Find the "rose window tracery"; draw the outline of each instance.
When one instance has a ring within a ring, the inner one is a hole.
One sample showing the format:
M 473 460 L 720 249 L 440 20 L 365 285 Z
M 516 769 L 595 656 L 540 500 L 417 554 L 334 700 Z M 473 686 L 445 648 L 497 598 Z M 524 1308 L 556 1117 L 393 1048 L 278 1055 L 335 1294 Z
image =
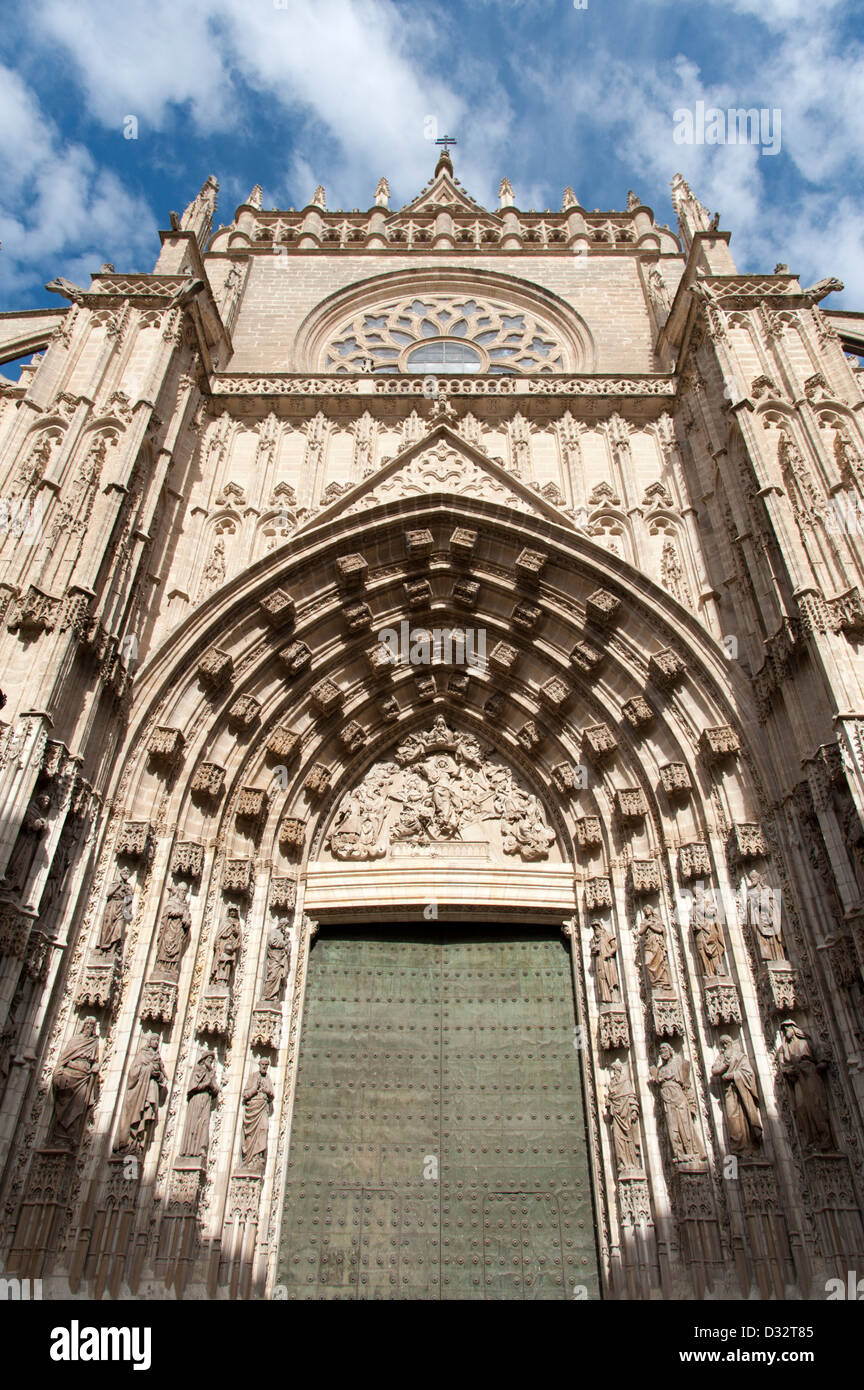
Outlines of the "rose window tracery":
M 528 311 L 463 296 L 411 296 L 394 303 L 357 314 L 332 341 L 327 351 L 324 370 L 342 374 L 369 372 L 376 374 L 420 373 L 425 375 L 483 373 L 492 374 L 551 373 L 565 369 L 560 339 L 550 327 Z

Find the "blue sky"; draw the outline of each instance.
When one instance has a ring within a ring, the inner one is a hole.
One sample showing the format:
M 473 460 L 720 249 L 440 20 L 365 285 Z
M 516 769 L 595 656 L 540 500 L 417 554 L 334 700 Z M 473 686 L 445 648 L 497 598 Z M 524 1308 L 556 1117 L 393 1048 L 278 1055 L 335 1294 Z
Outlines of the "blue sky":
M 846 292 L 827 301 L 831 307 L 864 308 L 864 57 L 861 5 L 835 0 L 590 0 L 580 9 L 570 0 L 113 0 L 5 0 L 0 48 L 0 308 L 28 308 L 58 302 L 42 288 L 57 273 L 84 284 L 105 259 L 121 270 L 151 270 L 170 208 L 181 211 L 211 171 L 221 180 L 219 221 L 228 222 L 255 182 L 264 187 L 264 206 L 304 206 L 318 182 L 326 185 L 329 207 L 369 208 L 378 177 L 388 175 L 393 208 L 411 199 L 431 175 L 435 157 L 428 118 L 458 138 L 455 171 L 472 195 L 493 208 L 501 176 L 511 179 L 520 208 L 557 208 L 569 183 L 587 208 L 622 209 L 631 186 L 670 225 L 669 179 L 679 169 L 733 235 L 732 251 L 741 270 L 770 270 L 782 259 L 808 283 L 830 274 L 846 281 Z M 709 108 L 755 107 L 781 111 L 782 146 L 773 157 L 748 144 L 676 144 L 674 112 L 703 100 Z M 137 139 L 124 139 L 130 115 L 137 120 Z

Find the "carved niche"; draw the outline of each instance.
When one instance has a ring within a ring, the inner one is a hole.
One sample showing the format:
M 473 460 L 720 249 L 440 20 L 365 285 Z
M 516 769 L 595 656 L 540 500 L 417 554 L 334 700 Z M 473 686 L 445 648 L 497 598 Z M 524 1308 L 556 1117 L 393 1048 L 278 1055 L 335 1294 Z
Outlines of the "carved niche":
M 474 736 L 452 730 L 439 715 L 429 729 L 408 736 L 395 750 L 392 761 L 378 761 L 340 802 L 325 845 L 334 858 L 344 860 L 413 857 L 439 853 L 446 844 L 448 855 L 483 857 L 501 855 L 517 856 L 529 862 L 547 858 L 555 838 L 538 798 L 525 787 L 512 769 L 496 760 Z

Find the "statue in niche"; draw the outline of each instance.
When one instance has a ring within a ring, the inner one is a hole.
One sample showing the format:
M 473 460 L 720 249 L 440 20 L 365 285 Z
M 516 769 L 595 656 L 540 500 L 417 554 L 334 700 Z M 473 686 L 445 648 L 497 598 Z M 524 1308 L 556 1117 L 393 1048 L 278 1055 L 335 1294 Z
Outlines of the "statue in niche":
M 667 1131 L 675 1162 L 704 1161 L 705 1155 L 697 1125 L 698 1108 L 690 1079 L 690 1064 L 682 1054 L 677 1054 L 668 1042 L 662 1044 L 659 1050 L 659 1064 L 650 1068 L 651 1081 L 658 1086 L 664 1113 Z
M 768 886 L 764 873 L 755 872 L 751 875 L 747 888 L 746 907 L 747 919 L 753 931 L 763 961 L 782 961 L 787 958 L 782 935 L 780 905 L 780 892 Z
M 206 1159 L 209 1146 L 209 1131 L 213 1103 L 219 1092 L 215 1069 L 215 1053 L 211 1050 L 204 1050 L 199 1054 L 187 1092 L 187 1108 L 180 1156 L 186 1158 L 200 1158 L 203 1163 Z
M 692 927 L 704 977 L 709 979 L 729 975 L 726 963 L 724 937 L 713 892 L 702 892 L 695 896 Z
M 224 539 L 220 536 L 215 542 L 209 559 L 203 571 L 199 589 L 199 599 L 204 599 L 216 590 L 224 581 L 226 572 L 225 549 Z
M 128 1151 L 143 1155 L 157 1119 L 162 1089 L 168 1084 L 159 1049 L 159 1038 L 155 1033 L 145 1035 L 129 1071 L 117 1138 L 114 1147 L 115 1151 Z
M 23 819 L 21 828 L 8 862 L 2 881 L 2 888 L 20 894 L 25 888 L 41 841 L 49 827 L 48 815 L 51 808 L 51 797 L 41 792 L 32 798 Z
M 265 1059 L 260 1060 L 257 1073 L 252 1076 L 243 1093 L 243 1113 L 241 1155 L 244 1169 L 251 1173 L 263 1174 L 266 1167 L 269 1121 L 275 1092 L 268 1075 L 269 1062 Z
M 672 990 L 672 982 L 669 965 L 665 926 L 656 908 L 649 904 L 643 910 L 642 918 L 637 928 L 637 937 L 641 941 L 643 959 L 651 987 L 658 990 Z
M 239 909 L 235 906 L 228 906 L 226 913 L 226 918 L 215 940 L 214 952 L 209 981 L 211 986 L 229 987 L 233 971 L 242 944 L 242 933 L 239 917 Z
M 812 1041 L 808 1034 L 790 1018 L 780 1024 L 781 1039 L 777 1054 L 781 1072 L 789 1087 L 792 1106 L 805 1149 L 811 1152 L 826 1152 L 834 1150 L 834 1142 L 828 1107 L 827 1087 L 824 1077 L 828 1062 L 818 1058 Z
M 188 899 L 188 885 L 182 880 L 171 886 L 163 914 L 156 960 L 156 968 L 174 976 L 179 974 L 181 958 L 191 925 L 191 915 Z
M 129 882 L 130 870 L 128 866 L 122 866 L 119 871 L 119 876 L 109 888 L 103 913 L 96 949 L 104 953 L 121 952 L 127 924 L 131 921 L 134 892 Z
M 85 1017 L 81 1023 L 79 1031 L 75 1033 L 60 1053 L 51 1080 L 53 1107 L 53 1120 L 51 1140 L 71 1149 L 77 1147 L 95 1102 L 99 1078 L 99 1040 L 95 1018 Z
M 280 925 L 276 924 L 270 932 L 268 939 L 262 997 L 267 1003 L 277 1003 L 290 970 L 291 958 L 291 949 L 290 940 Z
M 594 922 L 591 927 L 593 933 L 590 948 L 594 961 L 595 981 L 598 997 L 601 1004 L 608 1004 L 618 1000 L 620 996 L 620 985 L 617 964 L 617 937 L 600 922 Z
M 759 1107 L 758 1092 L 754 1070 L 741 1045 L 727 1034 L 719 1038 L 719 1054 L 712 1067 L 712 1077 L 722 1082 L 730 1148 L 733 1153 L 742 1154 L 754 1152 L 761 1145 L 763 1129 Z
M 633 1171 L 641 1171 L 641 1156 L 639 1132 L 639 1106 L 635 1091 L 626 1069 L 620 1060 L 615 1060 L 610 1069 L 611 1080 L 607 1091 L 606 1112 L 611 1128 L 618 1175 L 626 1175 Z
M 67 823 L 62 830 L 48 877 L 42 892 L 39 905 L 39 921 L 43 931 L 52 923 L 53 910 L 62 895 L 66 879 L 73 855 L 76 839 L 75 833 Z

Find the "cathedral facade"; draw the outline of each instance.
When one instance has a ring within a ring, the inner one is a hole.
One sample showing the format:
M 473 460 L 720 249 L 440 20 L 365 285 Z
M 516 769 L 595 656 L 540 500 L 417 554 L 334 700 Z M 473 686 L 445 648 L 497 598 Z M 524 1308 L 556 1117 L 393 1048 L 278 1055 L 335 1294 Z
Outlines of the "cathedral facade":
M 4 1273 L 40 1280 L 50 1296 L 265 1298 L 815 1298 L 864 1258 L 864 422 L 862 317 L 820 307 L 837 280 L 804 288 L 788 267 L 740 275 L 725 231 L 676 175 L 674 232 L 631 192 L 624 212 L 589 212 L 568 187 L 560 212 L 519 210 L 507 179 L 492 211 L 463 189 L 446 150 L 422 193 L 396 211 L 383 178 L 368 212 L 329 211 L 321 187 L 304 210 L 263 210 L 260 187 L 215 231 L 215 179 L 165 231 L 153 274 L 100 269 L 87 290 L 57 279 L 58 308 L 0 315 L 2 359 L 37 352 L 16 383 L 0 378 L 0 676 L 6 701 L 0 727 L 0 1200 Z

